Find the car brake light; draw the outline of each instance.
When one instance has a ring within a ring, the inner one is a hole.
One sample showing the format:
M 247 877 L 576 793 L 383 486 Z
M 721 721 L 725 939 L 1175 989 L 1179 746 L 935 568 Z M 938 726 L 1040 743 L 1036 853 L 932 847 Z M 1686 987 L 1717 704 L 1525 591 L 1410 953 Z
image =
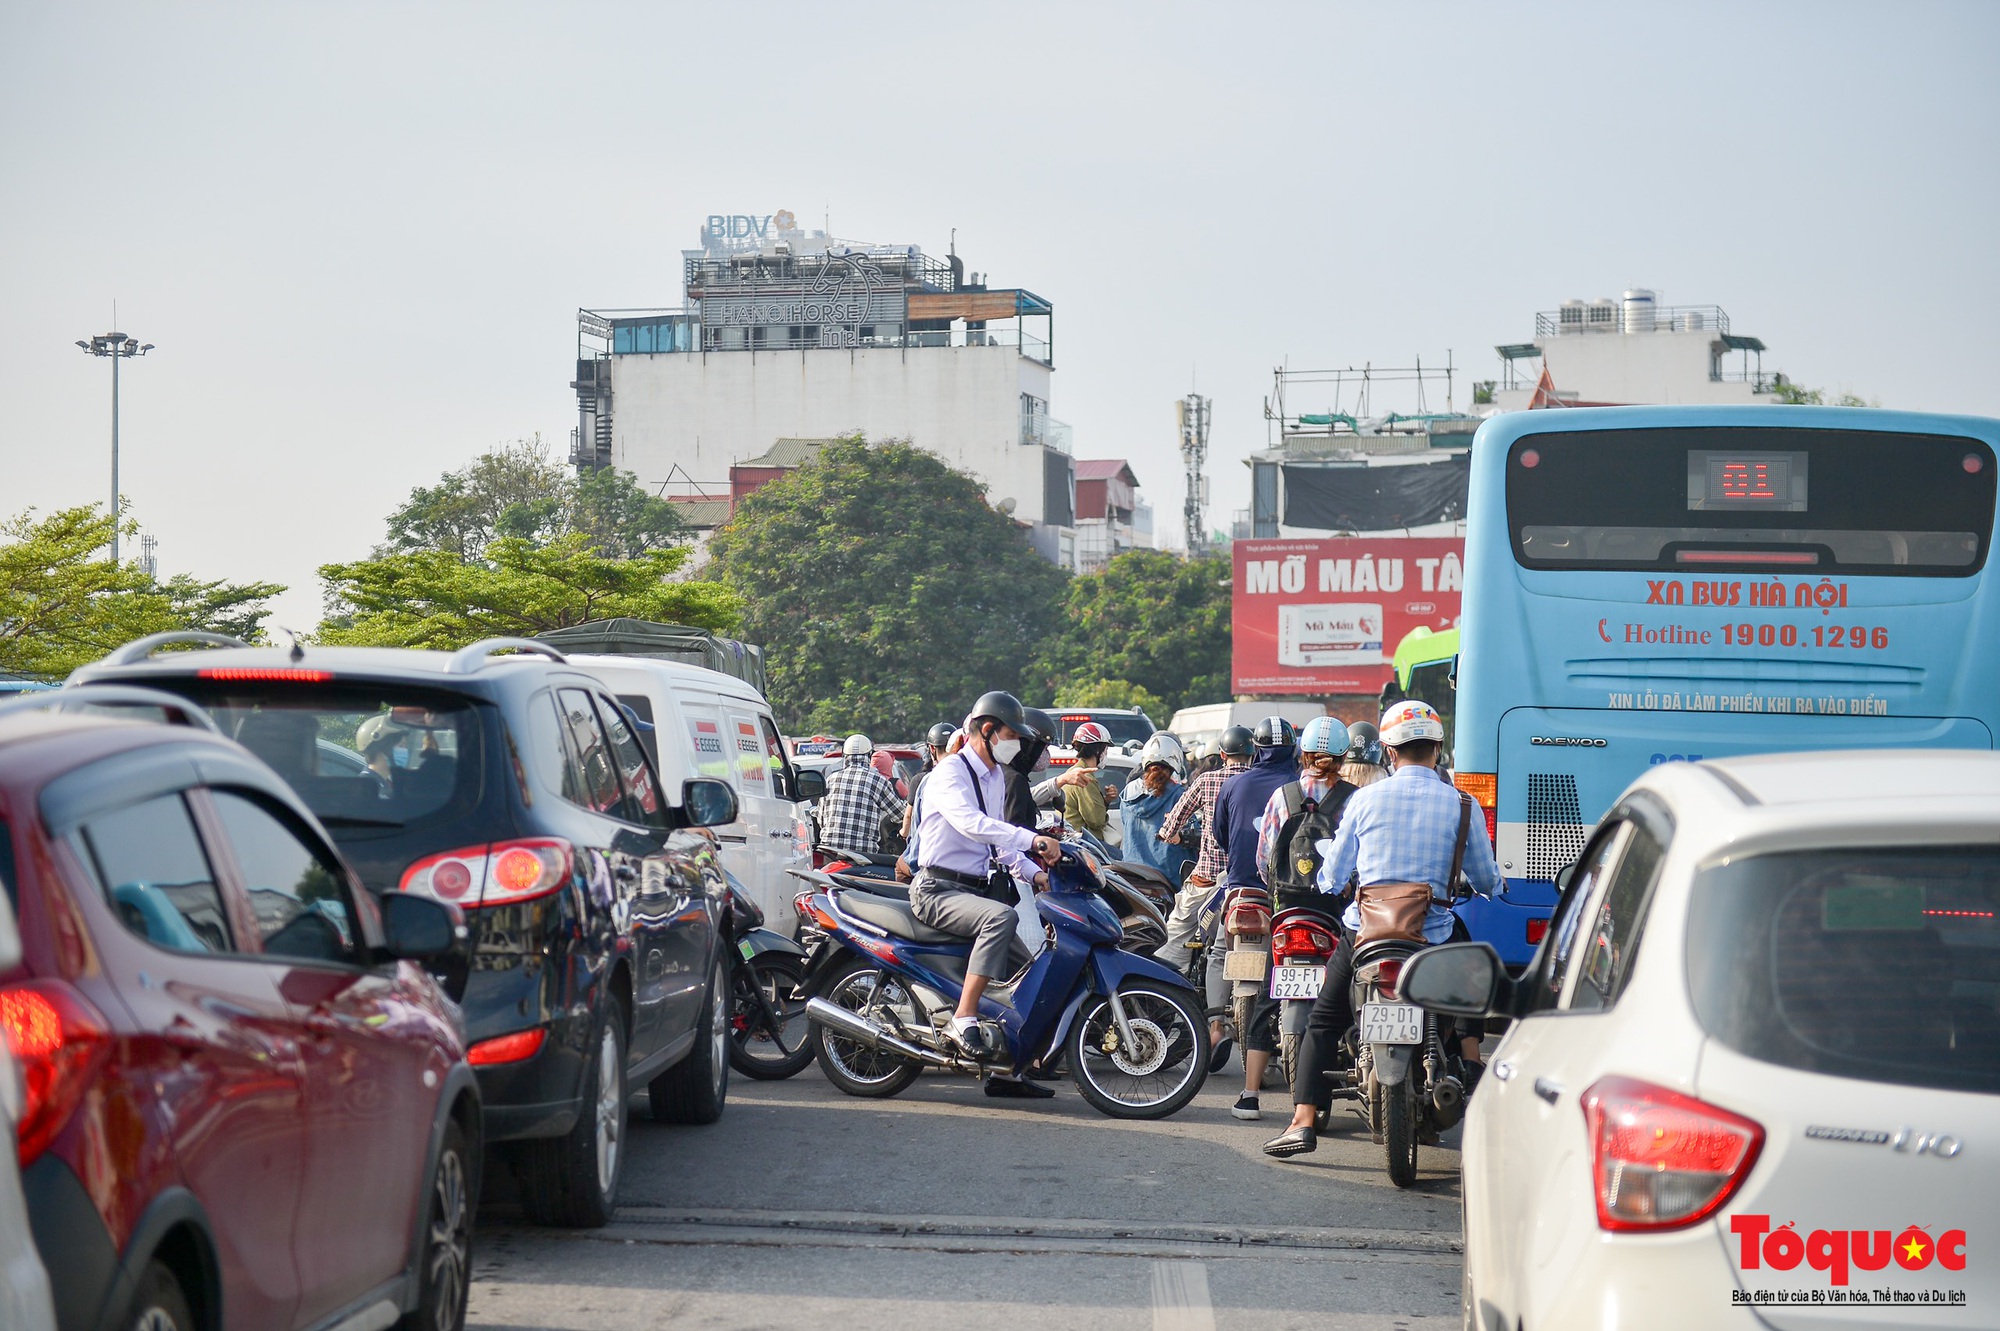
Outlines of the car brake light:
M 332 672 L 317 669 L 283 668 L 210 667 L 197 670 L 197 677 L 201 679 L 228 682 L 281 682 L 324 683 L 334 679 Z
M 1377 966 L 1376 981 L 1383 999 L 1394 1000 L 1397 994 L 1397 988 L 1404 962 L 1400 957 L 1382 960 Z
M 23 1167 L 41 1155 L 66 1124 L 110 1049 L 110 1033 L 105 1019 L 75 990 L 61 981 L 33 981 L 0 990 L 0 1026 L 21 1069 L 26 1099 L 17 1129 L 18 1160 Z
M 1548 933 L 1549 917 L 1536 917 L 1529 919 L 1526 923 L 1526 941 L 1531 945 L 1539 945 Z
M 1492 773 L 1456 772 L 1453 778 L 1457 788 L 1471 795 L 1484 812 L 1489 842 L 1497 841 L 1497 775 Z
M 1697 1223 L 1718 1210 L 1750 1174 L 1766 1136 L 1758 1123 L 1674 1091 L 1631 1078 L 1607 1077 L 1591 1085 L 1580 1100 L 1589 1135 L 1599 1228 L 1609 1231 L 1639 1231 L 1681 1228 Z
M 523 1061 L 538 1053 L 546 1041 L 547 1028 L 537 1027 L 474 1043 L 467 1051 L 467 1064 L 476 1067 L 502 1065 Z
M 574 854 L 569 844 L 561 840 L 536 838 L 471 846 L 419 859 L 406 869 L 399 884 L 400 890 L 428 896 L 470 908 L 509 905 L 554 893 L 570 880 Z

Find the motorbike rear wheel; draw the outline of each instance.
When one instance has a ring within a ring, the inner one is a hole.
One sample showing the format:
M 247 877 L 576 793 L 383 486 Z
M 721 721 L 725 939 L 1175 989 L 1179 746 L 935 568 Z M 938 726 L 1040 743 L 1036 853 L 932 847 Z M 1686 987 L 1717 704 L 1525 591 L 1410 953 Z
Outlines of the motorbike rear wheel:
M 849 1095 L 866 1098 L 885 1098 L 901 1093 L 920 1077 L 924 1065 L 893 1053 L 873 1049 L 814 1022 L 811 1027 L 810 1043 L 824 1073 L 836 1088 Z M 899 979 L 865 958 L 855 955 L 836 970 L 822 986 L 821 996 L 829 1002 L 859 1013 L 880 1003 L 898 1010 L 898 1016 L 908 1028 L 920 1029 L 929 1022 L 922 1008 Z
M 1389 1177 L 1398 1188 L 1413 1187 L 1417 1177 L 1417 1108 L 1413 1086 L 1415 1069 L 1411 1069 L 1397 1084 L 1381 1087 L 1384 1136 Z
M 1100 993 L 1087 1000 L 1071 1026 L 1066 1048 L 1071 1077 L 1083 1098 L 1102 1114 L 1123 1119 L 1158 1119 L 1176 1113 L 1193 1099 L 1206 1080 L 1210 1051 L 1207 1017 L 1199 999 L 1194 993 L 1149 980 L 1134 979 L 1118 990 L 1138 1048 L 1123 1047 L 1108 998 Z
M 737 1072 L 756 1080 L 780 1080 L 796 1075 L 814 1060 L 814 1050 L 802 1002 L 794 1002 L 789 996 L 804 977 L 804 962 L 788 953 L 765 952 L 732 968 L 729 1062 Z M 778 1030 L 770 1030 L 764 1015 L 766 1005 L 778 1020 Z M 757 1003 L 756 990 L 761 990 L 765 1004 Z

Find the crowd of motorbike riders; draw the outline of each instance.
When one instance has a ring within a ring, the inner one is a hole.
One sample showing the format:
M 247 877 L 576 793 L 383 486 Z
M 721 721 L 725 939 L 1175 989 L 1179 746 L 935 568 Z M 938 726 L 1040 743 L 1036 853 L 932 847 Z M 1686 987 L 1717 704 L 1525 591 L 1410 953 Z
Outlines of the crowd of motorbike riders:
M 871 859 L 900 822 L 902 846 L 893 870 L 923 923 L 973 941 L 967 977 L 951 1031 L 971 1055 L 980 1055 L 979 996 L 1007 967 L 1016 911 L 984 891 L 990 877 L 1007 874 L 1041 889 L 1066 840 L 1109 860 L 1136 863 L 1179 883 L 1157 958 L 1205 989 L 1210 1020 L 1210 1073 L 1221 1072 L 1239 1040 L 1244 1084 L 1231 1112 L 1241 1120 L 1261 1119 L 1260 1090 L 1278 1046 L 1279 1000 L 1262 996 L 1232 1007 L 1221 919 L 1232 890 L 1257 891 L 1275 911 L 1310 910 L 1336 940 L 1290 1061 L 1292 1118 L 1263 1149 L 1277 1159 L 1313 1152 L 1328 1110 L 1330 1076 L 1355 1018 L 1352 990 L 1356 947 L 1382 926 L 1382 901 L 1390 900 L 1407 938 L 1421 947 L 1467 936 L 1450 904 L 1469 890 L 1490 896 L 1499 886 L 1498 868 L 1484 822 L 1440 765 L 1444 728 L 1437 712 L 1419 700 L 1397 701 L 1374 725 L 1318 716 L 1300 728 L 1277 716 L 1226 730 L 1215 744 L 1188 751 L 1171 733 L 1157 732 L 1137 754 L 1137 777 L 1119 789 L 1105 784 L 1101 764 L 1112 743 L 1104 727 L 1087 722 L 1072 734 L 1075 764 L 1054 768 L 1048 752 L 1059 736 L 1053 718 L 1001 691 L 983 695 L 960 726 L 939 722 L 924 737 L 923 766 L 906 802 L 873 762 L 874 746 L 865 735 L 850 736 L 815 814 L 820 846 Z M 1476 1033 L 1459 1034 L 1442 1030 L 1450 1075 L 1469 1094 L 1483 1067 Z M 1055 1094 L 1035 1071 L 985 1078 L 989 1096 L 1040 1099 Z

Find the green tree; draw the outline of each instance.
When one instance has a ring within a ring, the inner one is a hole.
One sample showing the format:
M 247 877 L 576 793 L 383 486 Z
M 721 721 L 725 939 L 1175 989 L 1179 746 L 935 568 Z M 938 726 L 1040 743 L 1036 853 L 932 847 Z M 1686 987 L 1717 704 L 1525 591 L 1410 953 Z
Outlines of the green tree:
M 1162 724 L 1175 708 L 1230 699 L 1231 575 L 1229 562 L 1220 556 L 1190 562 L 1162 551 L 1134 550 L 1114 557 L 1099 571 L 1072 579 L 1065 602 L 1062 632 L 1044 645 L 1031 672 L 1038 686 L 1066 699 L 1072 686 L 1093 687 L 1122 681 L 1161 701 L 1162 712 L 1146 711 Z
M 184 574 L 158 584 L 135 563 L 113 564 L 107 556 L 114 520 L 97 506 L 78 506 L 37 518 L 31 509 L 0 524 L 0 671 L 55 680 L 133 639 L 172 629 L 205 629 L 250 639 L 269 612 L 262 602 L 284 590 L 275 584 L 204 582 Z M 136 524 L 127 524 L 125 534 L 136 534 Z
M 670 581 L 690 557 L 686 547 L 652 551 L 632 558 L 604 558 L 586 533 L 569 533 L 538 544 L 523 537 L 497 537 L 485 544 L 483 561 L 463 562 L 452 552 L 436 550 L 380 555 L 370 560 L 321 566 L 330 604 L 341 612 L 320 625 L 319 640 L 328 644 L 453 649 L 488 636 L 528 636 L 598 618 L 625 617 L 687 624 L 720 632 L 734 631 L 739 619 L 736 594 L 712 581 Z
M 743 596 L 745 636 L 763 645 L 775 707 L 792 729 L 857 728 L 888 737 L 913 737 L 940 719 L 957 720 L 984 690 L 1019 687 L 1032 650 L 1057 623 L 1066 575 L 1034 552 L 1013 520 L 991 508 L 978 482 L 905 442 L 868 443 L 856 435 L 827 446 L 816 460 L 750 495 L 709 545 L 718 575 Z
M 549 457 L 547 446 L 537 437 L 497 447 L 457 471 L 446 473 L 434 487 L 418 486 L 388 520 L 388 539 L 376 554 L 442 552 L 468 564 L 485 559 L 492 542 L 507 536 L 541 545 L 578 532 L 587 535 L 599 554 L 626 559 L 684 542 L 689 531 L 673 504 L 645 492 L 631 472 L 606 468 L 579 477 Z
M 1055 689 L 1054 705 L 1059 708 L 1135 708 L 1145 711 L 1157 724 L 1164 725 L 1171 714 L 1171 709 L 1161 697 L 1124 679 L 1071 679 Z
M 1774 377 L 1773 391 L 1781 403 L 1797 405 L 1826 405 L 1833 406 L 1879 408 L 1879 401 L 1869 401 L 1849 391 L 1831 395 L 1826 390 L 1806 387 L 1788 379 L 1781 373 Z

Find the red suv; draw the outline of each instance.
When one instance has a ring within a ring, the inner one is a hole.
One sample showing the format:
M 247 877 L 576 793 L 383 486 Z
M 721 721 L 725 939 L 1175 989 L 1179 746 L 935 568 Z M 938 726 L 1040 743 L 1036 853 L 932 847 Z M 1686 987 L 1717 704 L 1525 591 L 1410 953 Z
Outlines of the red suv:
M 80 715 L 0 715 L 0 879 L 19 919 L 24 961 L 0 975 L 0 1028 L 11 1042 L 27 1085 L 17 1144 L 31 1226 L 53 1282 L 61 1331 L 104 1328 L 193 1331 L 358 1324 L 456 1331 L 464 1322 L 481 1119 L 478 1087 L 467 1065 L 457 1009 L 420 964 L 463 948 L 464 922 L 453 906 L 412 896 L 379 902 L 363 888 L 293 792 L 241 747 L 204 729 Z

